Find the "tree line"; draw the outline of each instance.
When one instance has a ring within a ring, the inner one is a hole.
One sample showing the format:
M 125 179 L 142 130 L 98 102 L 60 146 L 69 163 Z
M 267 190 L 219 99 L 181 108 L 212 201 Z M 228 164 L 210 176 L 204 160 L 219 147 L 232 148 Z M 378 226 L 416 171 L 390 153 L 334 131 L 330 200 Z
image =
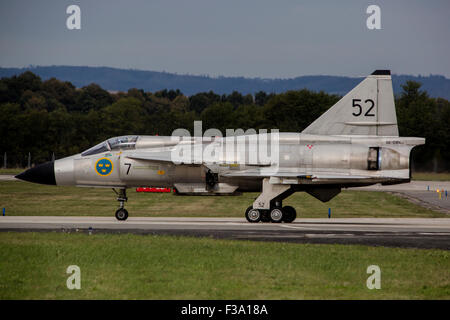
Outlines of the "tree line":
M 108 92 L 95 83 L 78 89 L 69 82 L 64 82 L 54 78 L 45 81 L 28 70 L 20 75 L 0 79 L 0 158 L 6 151 L 9 167 L 26 166 L 30 152 L 33 164 L 50 160 L 53 153 L 60 158 L 80 152 L 110 137 L 129 134 L 148 135 L 170 135 L 174 129 L 185 128 L 193 132 L 193 120 L 203 120 L 203 129 L 216 128 L 224 132 L 228 128 L 278 129 L 282 132 L 300 132 L 342 97 L 303 89 L 277 94 L 260 91 L 254 94 L 243 95 L 236 91 L 229 94 L 219 95 L 211 91 L 186 96 L 178 90 L 163 90 L 151 93 L 134 87 L 126 92 Z M 403 91 L 396 99 L 398 124 L 401 136 L 426 137 L 426 145 L 418 147 L 413 152 L 414 167 L 419 170 L 440 171 L 450 169 L 450 102 L 441 98 L 430 98 L 418 82 L 408 81 L 402 86 Z

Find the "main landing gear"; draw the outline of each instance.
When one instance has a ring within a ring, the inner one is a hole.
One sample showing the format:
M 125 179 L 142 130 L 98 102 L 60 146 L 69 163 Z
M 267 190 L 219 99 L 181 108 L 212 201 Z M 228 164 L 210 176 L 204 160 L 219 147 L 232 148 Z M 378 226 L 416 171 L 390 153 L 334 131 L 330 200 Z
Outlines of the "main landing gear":
M 124 208 L 124 204 L 127 200 L 128 199 L 126 195 L 126 189 L 119 189 L 119 192 L 117 192 L 114 188 L 113 190 L 118 196 L 117 200 L 119 201 L 119 209 L 116 211 L 115 216 L 119 221 L 123 221 L 127 219 L 128 217 L 128 211 Z
M 291 223 L 297 218 L 296 210 L 290 206 L 282 207 L 282 200 L 286 198 L 296 191 L 290 185 L 282 184 L 270 183 L 268 178 L 263 179 L 262 192 L 258 198 L 254 202 L 252 206 L 248 207 L 245 213 L 246 220 L 252 223 L 260 222 L 265 222 L 282 223 L 280 222 Z
M 254 209 L 252 205 L 246 209 L 245 216 L 248 222 L 254 223 L 261 222 L 265 222 L 282 223 L 280 222 L 290 223 L 294 221 L 297 216 L 295 208 L 290 206 L 280 207 L 276 207 L 276 206 L 269 210 L 265 209 Z

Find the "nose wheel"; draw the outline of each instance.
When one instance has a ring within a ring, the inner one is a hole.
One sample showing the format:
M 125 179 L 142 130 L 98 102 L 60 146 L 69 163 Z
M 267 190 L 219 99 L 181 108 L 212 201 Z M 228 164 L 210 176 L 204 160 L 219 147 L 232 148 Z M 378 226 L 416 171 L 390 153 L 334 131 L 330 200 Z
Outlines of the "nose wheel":
M 126 189 L 119 189 L 119 192 L 117 192 L 114 188 L 113 190 L 118 196 L 117 201 L 119 201 L 119 209 L 116 211 L 115 216 L 117 220 L 122 221 L 126 220 L 128 217 L 128 211 L 124 208 L 124 204 L 127 200 L 128 199 L 126 195 Z
M 123 208 L 120 208 L 116 211 L 115 216 L 117 219 L 118 220 L 123 221 L 127 219 L 128 217 L 128 212 L 127 210 Z

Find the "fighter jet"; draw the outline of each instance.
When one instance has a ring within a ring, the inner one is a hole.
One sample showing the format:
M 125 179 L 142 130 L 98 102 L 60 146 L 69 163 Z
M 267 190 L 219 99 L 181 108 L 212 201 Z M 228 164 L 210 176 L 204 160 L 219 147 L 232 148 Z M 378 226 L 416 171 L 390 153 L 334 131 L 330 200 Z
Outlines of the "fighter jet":
M 289 223 L 295 220 L 297 215 L 295 208 L 283 205 L 283 200 L 295 192 L 304 191 L 323 202 L 327 202 L 340 193 L 342 188 L 360 187 L 380 183 L 384 185 L 406 183 L 411 179 L 410 154 L 412 147 L 426 143 L 424 138 L 410 137 L 399 137 L 390 70 L 376 70 L 300 133 L 261 133 L 227 137 L 147 136 L 131 135 L 111 138 L 79 154 L 33 167 L 16 176 L 16 178 L 35 183 L 63 186 L 98 187 L 112 188 L 118 195 L 119 207 L 114 215 L 119 220 L 126 220 L 129 212 L 123 207 L 127 200 L 126 189 L 138 187 L 173 187 L 178 193 L 193 195 L 200 194 L 219 195 L 246 192 L 262 192 L 245 212 L 246 219 L 252 223 L 262 222 Z M 268 146 L 272 148 L 262 157 L 260 151 Z

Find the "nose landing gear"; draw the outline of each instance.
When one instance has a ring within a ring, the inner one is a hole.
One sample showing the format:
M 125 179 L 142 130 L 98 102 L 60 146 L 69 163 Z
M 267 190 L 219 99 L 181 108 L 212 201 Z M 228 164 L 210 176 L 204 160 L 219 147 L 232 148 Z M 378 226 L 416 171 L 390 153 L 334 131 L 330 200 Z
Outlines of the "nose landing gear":
M 128 212 L 127 210 L 123 208 L 120 208 L 116 211 L 115 216 L 119 221 L 123 221 L 127 219 L 128 217 Z
M 126 189 L 119 189 L 119 192 L 117 192 L 114 188 L 113 190 L 118 196 L 117 200 L 119 201 L 119 209 L 116 211 L 115 216 L 118 219 L 116 220 L 122 221 L 126 220 L 128 217 L 128 211 L 124 208 L 124 204 L 127 200 L 128 199 L 126 195 Z

